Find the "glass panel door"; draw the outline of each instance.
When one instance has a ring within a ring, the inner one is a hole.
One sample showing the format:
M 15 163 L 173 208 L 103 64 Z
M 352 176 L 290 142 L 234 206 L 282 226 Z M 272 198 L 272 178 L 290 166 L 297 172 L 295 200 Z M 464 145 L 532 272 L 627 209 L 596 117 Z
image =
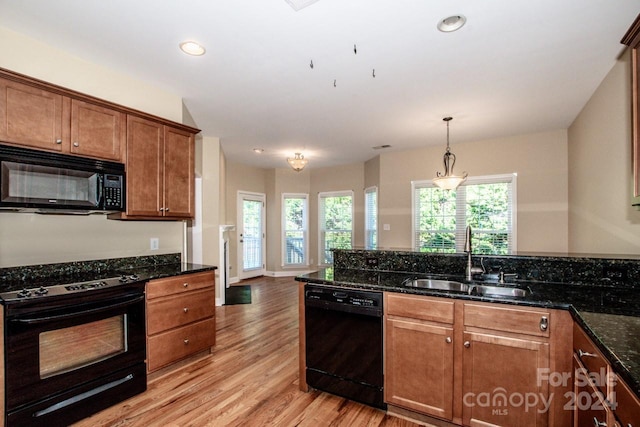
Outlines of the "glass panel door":
M 265 264 L 265 205 L 265 196 L 262 194 L 246 193 L 239 193 L 240 199 L 239 223 L 242 227 L 239 231 L 239 251 L 240 259 L 238 264 L 242 266 L 242 270 L 239 278 L 242 279 L 259 276 L 264 274 Z

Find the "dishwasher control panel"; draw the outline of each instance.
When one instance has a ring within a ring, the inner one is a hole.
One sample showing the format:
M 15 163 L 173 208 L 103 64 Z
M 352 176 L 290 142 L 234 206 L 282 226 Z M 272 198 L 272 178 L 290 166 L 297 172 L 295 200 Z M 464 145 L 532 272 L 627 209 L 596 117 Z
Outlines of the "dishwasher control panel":
M 340 310 L 347 310 L 351 311 L 355 309 L 381 311 L 383 298 L 381 292 L 336 289 L 336 288 L 311 285 L 305 285 L 305 304 L 309 305 L 329 307 Z

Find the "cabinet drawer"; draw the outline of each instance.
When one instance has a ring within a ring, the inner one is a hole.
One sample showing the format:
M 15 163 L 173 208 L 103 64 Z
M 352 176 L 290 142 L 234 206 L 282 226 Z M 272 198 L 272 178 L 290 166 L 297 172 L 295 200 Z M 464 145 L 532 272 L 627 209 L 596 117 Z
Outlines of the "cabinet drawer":
M 211 318 L 158 334 L 148 338 L 147 358 L 148 368 L 150 372 L 190 355 L 214 346 L 215 342 L 215 318 Z
M 209 317 L 215 316 L 215 289 L 205 289 L 203 290 L 181 294 L 167 298 L 153 300 L 148 302 L 147 307 L 147 333 L 151 335 Z
M 214 271 L 208 271 L 204 272 L 184 275 L 168 278 L 152 280 L 148 282 L 146 290 L 146 296 L 147 300 L 164 296 L 210 287 L 214 286 Z
M 386 293 L 386 299 L 385 304 L 386 314 L 396 316 L 438 322 L 450 324 L 454 324 L 454 300 L 435 298 L 413 295 L 407 295 Z
M 550 313 L 546 311 L 538 311 L 527 308 L 511 308 L 507 307 L 482 305 L 470 303 L 464 303 L 464 325 L 468 327 L 475 327 L 536 336 L 543 337 L 549 337 L 549 325 L 551 321 Z
M 616 405 L 614 413 L 621 426 L 627 427 L 628 426 L 640 426 L 640 401 L 622 380 L 618 379 L 615 386 L 615 403 Z
M 578 324 L 574 324 L 573 339 L 573 347 L 575 355 L 585 367 L 589 373 L 594 374 L 595 381 L 598 388 L 606 397 L 607 393 L 607 381 L 609 370 L 609 366 L 607 361 L 599 350 Z

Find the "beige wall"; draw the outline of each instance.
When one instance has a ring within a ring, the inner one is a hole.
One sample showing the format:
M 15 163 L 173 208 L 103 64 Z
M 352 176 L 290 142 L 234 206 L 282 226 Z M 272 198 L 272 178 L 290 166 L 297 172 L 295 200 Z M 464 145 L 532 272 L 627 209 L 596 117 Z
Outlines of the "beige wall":
M 640 212 L 631 206 L 632 188 L 631 147 L 631 85 L 629 52 L 625 52 L 603 81 L 569 129 L 569 242 L 569 250 L 573 252 L 613 254 L 640 254 Z
M 107 220 L 105 216 L 65 216 L 2 212 L 0 216 L 0 267 L 146 255 L 182 252 L 184 228 L 183 222 L 128 222 Z M 183 113 L 182 99 L 175 94 L 161 90 L 144 82 L 85 61 L 37 41 L 0 27 L 0 67 L 14 71 L 172 120 L 181 122 Z M 160 239 L 160 250 L 149 251 L 149 240 L 152 236 Z
M 568 247 L 567 132 L 562 130 L 461 144 L 452 143 L 451 151 L 458 157 L 454 172 L 459 174 L 466 170 L 472 176 L 517 173 L 517 250 L 521 252 L 566 252 Z M 445 146 L 430 147 L 423 149 L 392 153 L 380 154 L 379 216 L 378 223 L 380 233 L 379 248 L 411 248 L 411 180 L 431 180 L 438 171 L 443 172 L 442 158 Z M 390 231 L 383 230 L 384 224 L 389 224 Z

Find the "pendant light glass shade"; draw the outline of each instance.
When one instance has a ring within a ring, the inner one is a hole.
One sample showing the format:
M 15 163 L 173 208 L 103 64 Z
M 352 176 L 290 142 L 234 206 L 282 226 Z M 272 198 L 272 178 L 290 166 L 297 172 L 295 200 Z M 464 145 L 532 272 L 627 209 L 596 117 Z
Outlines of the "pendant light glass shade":
M 453 170 L 456 160 L 456 156 L 450 151 L 449 138 L 449 123 L 452 119 L 452 117 L 446 117 L 442 119 L 447 123 L 447 145 L 443 160 L 445 170 L 444 175 L 437 171 L 436 178 L 433 179 L 433 183 L 440 188 L 446 190 L 454 190 L 467 179 L 467 173 L 465 172 L 460 176 L 454 175 Z
M 302 170 L 306 165 L 308 162 L 301 153 L 295 153 L 295 157 L 293 158 L 287 158 L 287 161 L 292 168 L 296 171 L 298 172 Z

